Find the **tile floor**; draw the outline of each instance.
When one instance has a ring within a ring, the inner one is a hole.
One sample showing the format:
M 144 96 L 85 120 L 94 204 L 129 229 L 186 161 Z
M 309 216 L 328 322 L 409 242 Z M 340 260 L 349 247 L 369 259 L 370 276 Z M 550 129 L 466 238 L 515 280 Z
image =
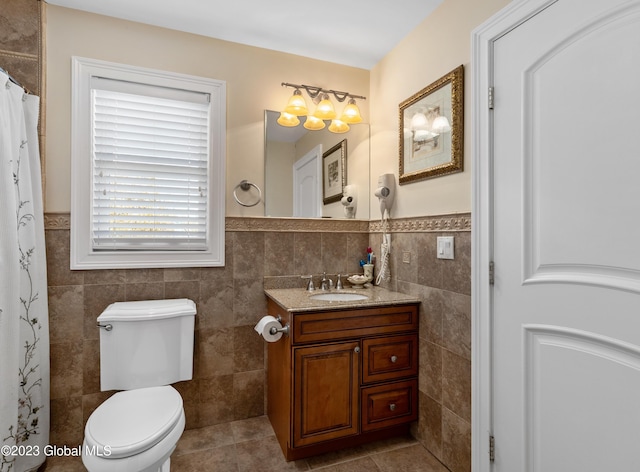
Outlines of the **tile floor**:
M 172 455 L 171 472 L 267 472 L 319 470 L 325 472 L 449 472 L 446 468 L 411 436 L 380 441 L 341 451 L 317 456 L 292 462 L 286 462 L 267 417 L 263 416 L 185 431 Z M 58 458 L 47 461 L 46 472 L 81 472 L 85 470 L 79 458 Z

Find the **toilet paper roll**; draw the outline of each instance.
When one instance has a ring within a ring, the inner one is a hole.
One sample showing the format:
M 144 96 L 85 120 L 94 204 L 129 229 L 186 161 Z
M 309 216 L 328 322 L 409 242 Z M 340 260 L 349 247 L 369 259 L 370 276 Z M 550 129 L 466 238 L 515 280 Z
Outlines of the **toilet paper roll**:
M 281 323 L 274 317 L 269 315 L 266 315 L 258 322 L 254 328 L 257 333 L 263 336 L 264 340 L 268 342 L 276 342 L 282 337 L 283 333 L 281 332 L 277 332 L 274 334 L 270 333 L 271 328 L 281 329 L 282 327 Z

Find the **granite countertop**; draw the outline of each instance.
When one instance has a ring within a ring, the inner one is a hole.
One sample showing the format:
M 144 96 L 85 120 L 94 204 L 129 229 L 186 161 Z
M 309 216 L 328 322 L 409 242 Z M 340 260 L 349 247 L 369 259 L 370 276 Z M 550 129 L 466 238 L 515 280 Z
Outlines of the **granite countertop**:
M 309 292 L 303 288 L 275 289 L 268 289 L 264 291 L 267 296 L 284 309 L 290 312 L 298 312 L 324 310 L 336 310 L 365 307 L 370 307 L 390 305 L 397 305 L 420 302 L 416 297 L 392 291 L 376 286 L 359 289 L 345 289 L 339 290 L 333 289 L 325 291 L 317 289 L 315 291 Z M 309 297 L 322 293 L 354 293 L 369 296 L 366 300 L 346 301 L 330 301 L 314 300 Z

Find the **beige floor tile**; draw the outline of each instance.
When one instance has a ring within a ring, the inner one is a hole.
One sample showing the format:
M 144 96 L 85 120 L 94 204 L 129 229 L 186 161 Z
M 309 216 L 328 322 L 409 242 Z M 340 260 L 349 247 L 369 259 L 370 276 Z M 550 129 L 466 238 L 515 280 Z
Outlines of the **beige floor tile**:
M 402 448 L 376 454 L 370 456 L 377 465 L 381 472 L 448 472 L 448 470 L 431 454 L 420 445 L 416 445 Z
M 238 466 L 235 445 L 228 445 L 181 455 L 171 459 L 171 472 L 203 472 L 207 471 L 224 472 L 238 472 Z
M 239 472 L 258 472 L 305 471 L 310 469 L 306 460 L 293 461 L 289 462 L 286 461 L 275 436 L 271 436 L 265 438 L 247 441 L 236 444 L 236 448 Z
M 234 444 L 234 439 L 231 424 L 227 423 L 217 425 L 209 426 L 197 429 L 193 429 L 185 430 L 177 445 L 176 449 L 171 457 L 175 457 L 182 455 L 213 448 L 230 445 Z
M 263 438 L 276 435 L 267 416 L 261 416 L 242 420 L 235 421 L 230 424 L 233 433 L 233 437 L 236 443 Z
M 353 460 L 334 465 L 330 465 L 326 467 L 319 469 L 318 468 L 319 472 L 379 472 L 380 470 L 375 463 L 370 457 L 365 457 Z

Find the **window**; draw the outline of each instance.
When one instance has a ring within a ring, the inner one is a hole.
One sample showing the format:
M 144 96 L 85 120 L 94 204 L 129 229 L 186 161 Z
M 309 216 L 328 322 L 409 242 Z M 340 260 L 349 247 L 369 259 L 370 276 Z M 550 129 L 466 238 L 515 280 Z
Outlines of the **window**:
M 224 266 L 225 82 L 121 65 L 75 57 L 73 61 L 71 253 L 71 269 Z

